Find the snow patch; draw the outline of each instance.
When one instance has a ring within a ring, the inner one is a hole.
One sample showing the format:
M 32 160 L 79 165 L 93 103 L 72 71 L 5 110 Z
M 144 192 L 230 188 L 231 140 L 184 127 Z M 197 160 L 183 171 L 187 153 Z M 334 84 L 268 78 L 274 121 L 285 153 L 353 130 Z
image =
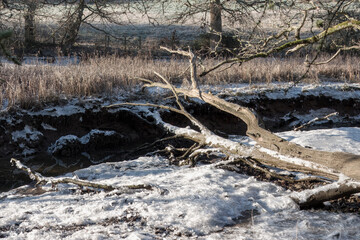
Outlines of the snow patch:
M 18 144 L 18 145 L 22 151 L 22 155 L 26 157 L 32 155 L 36 153 L 35 147 L 40 144 L 41 140 L 42 140 L 43 134 L 34 128 L 30 126 L 26 125 L 23 130 L 19 131 L 15 131 L 11 133 L 12 135 L 12 140 L 13 142 Z
M 206 92 L 209 91 L 214 94 L 221 95 L 229 99 L 238 98 L 245 101 L 249 101 L 260 97 L 265 97 L 271 99 L 292 99 L 300 97 L 301 95 L 306 96 L 325 96 L 340 100 L 355 98 L 360 99 L 360 84 L 329 83 L 313 84 L 299 84 L 295 85 L 292 83 L 287 84 L 285 83 L 274 83 L 272 84 L 256 84 L 252 85 L 246 84 L 232 84 L 217 86 L 208 85 L 202 86 L 202 90 Z
M 48 152 L 54 154 L 62 150 L 64 147 L 69 145 L 70 144 L 75 144 L 80 142 L 78 137 L 74 135 L 66 135 L 61 137 L 53 144 L 48 148 Z
M 15 142 L 24 141 L 29 142 L 34 141 L 38 141 L 43 134 L 34 128 L 30 126 L 26 125 L 24 128 L 24 130 L 12 132 L 12 140 Z
M 276 133 L 279 136 L 287 140 L 303 146 L 309 146 L 319 150 L 329 151 L 336 152 L 346 152 L 355 154 L 360 155 L 360 127 L 343 127 L 341 128 L 327 129 L 323 129 L 307 131 L 291 131 Z
M 56 142 L 49 147 L 48 150 L 51 154 L 55 154 L 60 152 L 64 147 L 70 146 L 85 145 L 89 143 L 92 138 L 99 135 L 108 136 L 112 136 L 118 134 L 114 131 L 105 131 L 96 129 L 92 129 L 89 133 L 85 135 L 80 138 L 74 135 L 68 135 L 60 137 Z

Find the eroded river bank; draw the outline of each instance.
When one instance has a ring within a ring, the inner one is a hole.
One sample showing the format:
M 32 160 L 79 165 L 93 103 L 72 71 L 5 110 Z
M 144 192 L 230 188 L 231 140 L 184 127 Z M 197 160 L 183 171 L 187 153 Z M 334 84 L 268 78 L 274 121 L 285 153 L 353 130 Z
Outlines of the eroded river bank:
M 27 109 L 12 109 L 2 114 L 0 120 L 0 191 L 4 191 L 29 182 L 28 177 L 10 165 L 10 158 L 15 157 L 21 160 L 36 171 L 48 176 L 55 176 L 103 162 L 128 160 L 142 156 L 149 152 L 163 148 L 168 144 L 189 144 L 182 142 L 161 142 L 152 145 L 156 140 L 169 136 L 161 127 L 156 126 L 154 119 L 150 118 L 134 107 L 120 106 L 116 108 L 105 108 L 109 104 L 129 101 L 142 102 L 153 100 L 155 92 L 140 93 L 136 98 L 107 100 L 101 98 L 75 99 L 48 104 L 41 108 Z M 360 126 L 360 89 L 356 87 L 341 87 L 337 86 L 329 88 L 319 87 L 304 90 L 303 88 L 292 89 L 292 95 L 289 90 L 279 89 L 244 93 L 244 91 L 226 91 L 220 90 L 213 92 L 228 100 L 253 109 L 261 116 L 265 127 L 270 130 L 276 132 L 292 130 L 316 118 L 321 118 L 333 113 L 337 113 L 326 119 L 315 122 L 302 130 L 323 128 Z M 186 109 L 213 131 L 222 136 L 233 135 L 245 135 L 246 125 L 238 119 L 228 114 L 200 102 L 191 100 L 184 102 Z M 190 124 L 187 119 L 175 113 L 163 111 L 162 118 L 167 122 L 181 126 L 186 126 Z M 167 99 L 164 103 L 175 106 L 173 99 Z M 164 104 L 163 100 L 156 98 L 156 100 Z

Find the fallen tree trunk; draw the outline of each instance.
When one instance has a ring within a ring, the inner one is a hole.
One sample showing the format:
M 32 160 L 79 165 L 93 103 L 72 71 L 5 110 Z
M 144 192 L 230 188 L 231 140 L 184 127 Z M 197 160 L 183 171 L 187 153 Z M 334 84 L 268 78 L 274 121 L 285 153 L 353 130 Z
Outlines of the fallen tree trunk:
M 178 102 L 182 110 L 171 108 L 173 107 L 144 103 L 146 104 L 136 103 L 124 103 L 112 105 L 107 107 L 127 105 L 155 107 L 166 109 L 182 114 L 190 119 L 200 130 L 196 130 L 188 128 L 183 128 L 172 125 L 163 121 L 157 111 L 153 112 L 149 112 L 147 116 L 152 116 L 158 124 L 162 126 L 168 131 L 179 137 L 189 139 L 199 144 L 199 146 L 204 146 L 211 147 L 201 151 L 196 147 L 192 147 L 187 150 L 188 155 L 183 157 L 193 158 L 198 153 L 221 152 L 234 160 L 229 162 L 241 161 L 247 164 L 251 167 L 258 170 L 263 171 L 275 178 L 290 182 L 294 182 L 314 180 L 313 176 L 307 179 L 295 180 L 268 170 L 259 165 L 257 161 L 264 164 L 278 167 L 279 168 L 320 175 L 332 179 L 337 179 L 339 176 L 328 169 L 312 166 L 300 166 L 291 162 L 281 161 L 278 156 L 271 155 L 256 148 L 244 145 L 216 135 L 191 116 L 182 106 L 180 102 Z M 320 205 L 321 203 L 360 192 L 360 183 L 348 180 L 333 183 L 313 189 L 291 194 L 290 198 L 302 208 L 308 208 Z
M 137 105 L 161 108 L 179 113 L 188 118 L 199 130 L 177 127 L 163 121 L 158 112 L 154 112 L 149 113 L 156 121 L 168 131 L 179 137 L 189 139 L 199 144 L 199 146 L 206 146 L 215 149 L 228 156 L 228 159 L 240 159 L 250 166 L 255 169 L 259 169 L 257 162 L 279 168 L 323 176 L 329 179 L 338 180 L 341 173 L 358 181 L 360 180 L 360 156 L 348 153 L 340 152 L 333 152 L 321 151 L 303 147 L 285 140 L 260 126 L 258 117 L 249 108 L 243 107 L 237 104 L 228 102 L 210 93 L 205 93 L 200 90 L 196 77 L 196 66 L 194 54 L 182 50 L 174 51 L 166 48 L 162 48 L 170 52 L 183 55 L 189 57 L 191 73 L 191 81 L 192 89 L 178 88 L 174 87 L 169 81 L 159 74 L 155 73 L 165 82 L 163 83 L 141 79 L 147 83 L 143 87 L 157 87 L 171 90 L 180 109 L 166 106 L 152 104 L 126 103 L 112 105 L 107 107 L 122 105 Z M 245 146 L 241 144 L 219 136 L 212 132 L 185 110 L 179 99 L 180 94 L 186 97 L 197 98 L 209 104 L 242 120 L 247 126 L 247 136 L 256 141 L 259 146 L 255 147 Z M 352 181 L 351 184 L 335 184 L 320 191 L 314 190 L 309 193 L 296 195 L 294 194 L 290 197 L 302 207 L 312 206 L 319 203 L 355 193 L 360 192 L 359 183 Z M 274 176 L 283 179 L 283 176 L 271 173 Z M 193 155 L 189 149 L 189 159 Z M 306 198 L 303 196 L 312 196 Z
M 177 94 L 181 94 L 191 98 L 198 98 L 211 105 L 240 119 L 247 125 L 247 135 L 254 140 L 262 147 L 286 156 L 297 158 L 310 162 L 321 165 L 342 173 L 347 176 L 360 181 L 360 156 L 348 153 L 340 152 L 330 152 L 317 150 L 303 147 L 297 144 L 289 142 L 267 130 L 260 126 L 258 117 L 250 109 L 222 99 L 209 93 L 201 92 L 198 86 L 196 76 L 195 74 L 191 74 L 192 89 L 176 88 L 167 82 L 163 83 L 149 81 L 148 80 L 144 87 L 158 87 L 171 90 Z M 185 51 L 176 51 L 165 48 L 162 48 L 172 53 L 180 54 L 188 57 L 193 56 Z M 195 57 L 190 57 L 190 69 L 196 73 L 196 66 Z M 262 153 L 254 152 L 256 158 L 261 157 Z M 162 80 L 166 80 L 160 76 Z
M 321 151 L 303 147 L 294 143 L 289 142 L 281 138 L 269 131 L 259 126 L 259 121 L 255 114 L 248 108 L 237 105 L 237 104 L 228 102 L 215 96 L 210 93 L 199 92 L 196 88 L 191 90 L 179 88 L 175 88 L 175 91 L 189 97 L 201 99 L 207 103 L 221 110 L 231 114 L 239 118 L 247 124 L 247 135 L 258 143 L 260 146 L 286 156 L 297 158 L 325 166 L 334 170 L 340 172 L 349 177 L 360 180 L 360 156 L 348 153 L 340 152 L 331 152 Z M 169 89 L 169 85 L 156 82 L 146 84 L 147 87 L 159 87 Z M 256 153 L 256 157 L 261 156 L 261 153 Z

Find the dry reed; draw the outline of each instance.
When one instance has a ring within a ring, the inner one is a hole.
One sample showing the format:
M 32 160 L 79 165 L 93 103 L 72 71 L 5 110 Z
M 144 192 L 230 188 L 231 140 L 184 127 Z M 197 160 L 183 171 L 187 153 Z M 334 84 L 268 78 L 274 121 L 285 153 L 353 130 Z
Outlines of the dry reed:
M 7 102 L 9 106 L 19 104 L 23 107 L 28 107 L 34 104 L 57 100 L 61 95 L 68 98 L 75 97 L 101 95 L 111 96 L 117 94 L 119 89 L 131 90 L 138 82 L 135 77 L 155 79 L 154 71 L 157 71 L 173 81 L 178 83 L 188 76 L 188 72 L 185 72 L 188 66 L 187 61 L 178 59 L 162 60 L 145 59 L 140 57 L 124 57 L 109 56 L 105 57 L 97 57 L 82 61 L 80 64 L 63 66 L 41 64 L 18 66 L 7 64 L 0 68 L 0 102 Z M 302 57 L 256 59 L 239 66 L 234 65 L 230 68 L 216 71 L 201 79 L 201 83 L 208 84 L 239 83 L 264 83 L 296 81 L 304 75 L 306 69 Z M 338 58 L 326 65 L 312 66 L 304 81 L 313 83 L 323 81 L 360 82 L 360 62 L 358 57 L 347 56 Z M 216 60 L 209 59 L 204 61 L 205 67 L 215 64 Z

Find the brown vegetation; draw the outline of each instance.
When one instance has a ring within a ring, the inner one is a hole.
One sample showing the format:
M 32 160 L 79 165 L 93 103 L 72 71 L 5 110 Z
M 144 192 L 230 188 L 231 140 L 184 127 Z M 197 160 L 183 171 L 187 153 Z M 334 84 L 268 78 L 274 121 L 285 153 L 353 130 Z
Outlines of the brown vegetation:
M 24 107 L 43 102 L 57 100 L 61 97 L 65 98 L 99 95 L 114 96 L 120 88 L 130 90 L 139 82 L 134 77 L 152 79 L 156 78 L 154 71 L 161 73 L 174 83 L 182 83 L 184 78 L 189 78 L 188 63 L 184 60 L 173 58 L 169 60 L 157 60 L 140 57 L 124 57 L 108 56 L 106 57 L 96 57 L 83 60 L 80 64 L 63 66 L 42 64 L 17 66 L 12 64 L 5 64 L 0 69 L 0 101 L 8 100 L 10 105 L 20 104 Z M 360 62 L 358 57 L 348 56 L 342 56 L 325 65 L 312 66 L 308 74 L 302 79 L 306 71 L 306 67 L 303 62 L 303 58 L 298 57 L 257 59 L 241 64 L 243 65 L 215 71 L 200 79 L 202 84 L 252 83 L 265 83 L 288 82 L 300 80 L 309 83 L 317 83 L 323 81 L 339 81 L 349 83 L 360 83 Z M 217 60 L 207 59 L 203 61 L 204 66 L 213 66 Z

